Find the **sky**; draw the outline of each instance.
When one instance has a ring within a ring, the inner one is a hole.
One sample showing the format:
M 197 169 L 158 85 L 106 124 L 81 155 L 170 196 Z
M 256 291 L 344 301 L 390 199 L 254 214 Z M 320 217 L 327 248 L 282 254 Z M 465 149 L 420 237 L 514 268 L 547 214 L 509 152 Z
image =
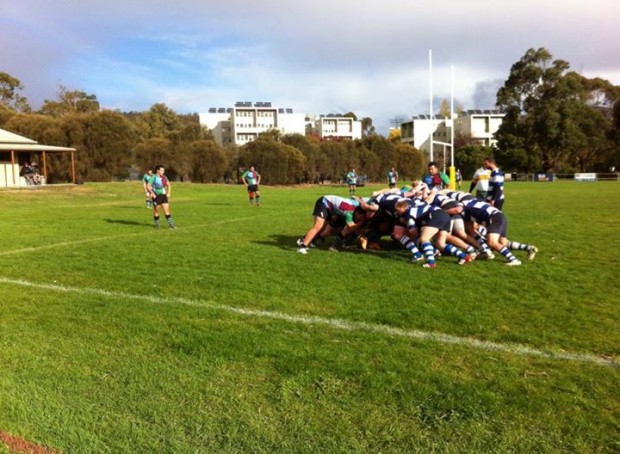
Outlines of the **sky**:
M 207 111 L 209 107 L 232 107 L 236 101 L 271 101 L 273 105 L 312 115 L 353 112 L 360 118 L 371 117 L 378 133 L 386 134 L 395 121 L 430 111 L 429 95 L 432 87 L 434 111 L 438 112 L 440 99 L 450 100 L 453 86 L 454 103 L 466 109 L 493 109 L 497 91 L 508 77 L 511 66 L 531 48 L 545 47 L 555 59 L 563 59 L 586 77 L 600 77 L 620 86 L 620 0 L 330 0 L 0 0 L 0 70 L 20 80 L 24 88 L 20 93 L 37 110 L 45 99 L 56 99 L 59 86 L 95 95 L 103 108 L 125 111 L 145 111 L 158 102 L 182 114 Z M 428 53 L 432 50 L 432 79 Z

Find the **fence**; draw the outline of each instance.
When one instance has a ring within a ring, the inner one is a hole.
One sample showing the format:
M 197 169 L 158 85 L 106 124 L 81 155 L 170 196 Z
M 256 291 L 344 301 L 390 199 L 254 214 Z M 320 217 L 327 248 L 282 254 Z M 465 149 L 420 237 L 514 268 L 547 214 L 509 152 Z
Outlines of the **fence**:
M 537 173 L 531 174 L 506 173 L 504 178 L 508 181 L 518 181 L 541 182 L 552 182 L 557 180 L 586 182 L 589 181 L 620 181 L 620 172 L 616 172 L 596 173 L 590 172 L 588 173 L 554 174 Z

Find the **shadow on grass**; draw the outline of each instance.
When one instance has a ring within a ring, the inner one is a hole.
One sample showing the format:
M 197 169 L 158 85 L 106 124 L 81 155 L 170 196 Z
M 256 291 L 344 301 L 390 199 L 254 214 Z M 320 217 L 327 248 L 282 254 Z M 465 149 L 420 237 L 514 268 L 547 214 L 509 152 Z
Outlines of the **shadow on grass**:
M 147 225 L 151 225 L 150 223 L 134 221 L 119 219 L 107 219 L 107 218 L 103 220 L 108 223 L 125 225 L 142 226 Z
M 388 240 L 382 240 L 380 243 L 381 250 L 373 250 L 369 249 L 365 251 L 360 248 L 356 245 L 346 246 L 339 249 L 338 253 L 358 255 L 371 255 L 383 259 L 400 261 L 407 260 L 409 255 L 400 245 Z M 296 243 L 300 236 L 296 236 L 277 234 L 272 234 L 269 240 L 254 241 L 253 243 L 268 246 L 277 247 L 282 250 L 295 251 L 298 247 Z M 315 252 L 336 253 L 327 251 L 330 245 L 331 245 L 334 237 L 328 237 L 318 246 L 309 250 Z

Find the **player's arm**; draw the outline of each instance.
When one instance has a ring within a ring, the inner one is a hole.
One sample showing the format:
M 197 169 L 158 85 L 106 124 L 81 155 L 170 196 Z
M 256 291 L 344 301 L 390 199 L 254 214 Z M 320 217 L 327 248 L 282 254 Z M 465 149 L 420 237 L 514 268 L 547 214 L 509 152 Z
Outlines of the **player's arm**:
M 434 200 L 438 192 L 436 188 L 434 188 L 429 192 L 428 196 L 423 200 L 430 205 Z
M 354 196 L 354 200 L 355 198 L 359 203 L 361 208 L 365 211 L 371 211 L 375 212 L 378 211 L 379 207 L 376 203 L 369 204 L 366 202 L 361 198 L 356 196 Z
M 166 177 L 167 182 L 166 187 L 166 193 L 167 197 L 170 197 L 171 195 L 171 186 L 170 182 Z
M 153 199 L 155 198 L 155 194 L 153 190 L 152 183 L 151 185 L 150 179 L 146 184 L 146 191 L 148 196 Z
M 476 176 L 474 176 L 471 181 L 469 191 L 471 193 L 473 193 L 473 191 L 478 181 L 478 177 Z

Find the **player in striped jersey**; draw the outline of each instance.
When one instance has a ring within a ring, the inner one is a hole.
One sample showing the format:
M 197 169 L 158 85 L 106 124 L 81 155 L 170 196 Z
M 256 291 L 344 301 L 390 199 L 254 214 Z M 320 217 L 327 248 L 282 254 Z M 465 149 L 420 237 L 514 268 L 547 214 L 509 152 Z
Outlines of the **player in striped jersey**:
M 427 262 L 423 266 L 427 268 L 436 268 L 436 264 L 434 255 L 435 251 L 431 240 L 435 239 L 435 243 L 441 252 L 446 255 L 452 255 L 458 257 L 458 264 L 462 265 L 472 260 L 473 256 L 465 253 L 456 247 L 447 243 L 450 225 L 450 216 L 440 208 L 431 205 L 418 199 L 397 201 L 395 208 L 398 215 L 405 217 L 407 224 L 407 228 L 412 236 L 419 232 L 419 242 Z
M 489 204 L 502 211 L 504 200 L 504 174 L 497 165 L 494 159 L 490 157 L 486 157 L 483 161 L 483 166 L 491 172 L 489 180 L 489 188 L 486 199 Z
M 516 266 L 521 265 L 521 261 L 516 258 L 511 252 L 511 250 L 524 250 L 528 252 L 528 259 L 532 260 L 538 251 L 536 246 L 510 241 L 507 238 L 507 219 L 503 212 L 487 203 L 479 201 L 471 201 L 464 206 L 464 220 L 472 227 L 474 223 L 481 224 L 487 228 L 486 240 L 490 248 L 498 252 L 508 260 L 507 266 Z
M 482 226 L 474 230 L 466 229 L 466 234 L 475 239 L 478 245 L 479 253 L 477 257 L 479 259 L 486 259 L 491 260 L 495 258 L 494 254 L 487 244 L 486 239 L 486 229 Z M 473 201 L 479 200 L 470 193 L 462 191 L 455 191 L 446 189 L 440 193 L 456 200 L 460 203 L 464 205 Z
M 365 219 L 365 214 L 359 205 L 358 199 L 347 199 L 333 195 L 328 195 L 318 198 L 315 204 L 313 213 L 314 219 L 314 224 L 304 237 L 297 240 L 298 252 L 302 254 L 307 254 L 307 250 L 317 235 L 325 237 L 336 231 L 337 225 L 340 222 L 344 224 L 344 228 L 339 233 L 334 243 L 329 250 L 337 250 L 336 248 L 341 245 L 345 237 L 353 232 Z
M 397 202 L 401 200 L 408 200 L 400 194 L 383 193 L 374 196 L 367 201 L 359 200 L 363 209 L 370 212 L 376 212 L 370 221 L 368 227 L 360 238 L 360 246 L 365 250 L 368 244 L 372 245 L 377 244 L 381 236 L 390 234 L 393 240 L 398 242 L 404 246 L 412 255 L 412 260 L 417 261 L 422 260 L 422 255 L 415 244 L 414 238 L 410 237 L 405 226 L 400 224 L 398 215 L 395 208 Z

